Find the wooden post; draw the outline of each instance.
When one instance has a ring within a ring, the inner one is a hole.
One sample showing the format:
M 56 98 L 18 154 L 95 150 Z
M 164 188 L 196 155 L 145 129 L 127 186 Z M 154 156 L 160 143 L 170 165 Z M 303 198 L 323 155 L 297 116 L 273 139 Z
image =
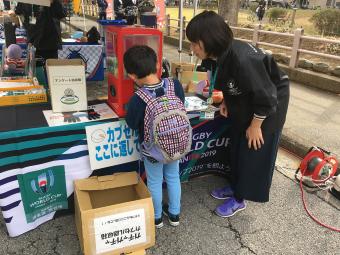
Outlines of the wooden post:
M 259 40 L 259 30 L 261 30 L 261 26 L 260 24 L 256 24 L 254 28 L 253 37 L 252 44 L 255 46 L 257 46 L 257 44 Z
M 184 15 L 183 20 L 183 40 L 185 40 L 186 34 L 185 36 L 186 26 L 186 18 Z
M 299 54 L 298 50 L 300 49 L 301 41 L 301 35 L 302 37 L 304 30 L 301 28 L 299 28 L 295 30 L 294 35 L 294 39 L 292 49 L 291 56 L 289 64 L 290 69 L 291 68 L 293 68 L 297 67 L 298 62 L 299 58 Z
M 295 23 L 295 19 L 297 8 L 293 8 L 293 14 L 292 15 L 290 27 L 293 27 Z
M 91 16 L 93 16 L 94 18 L 95 14 L 94 10 L 94 6 L 92 3 L 91 5 Z
M 88 8 L 89 6 L 87 1 L 85 1 L 85 13 L 87 16 L 89 11 Z
M 170 36 L 170 14 L 166 15 L 166 35 L 169 36 Z

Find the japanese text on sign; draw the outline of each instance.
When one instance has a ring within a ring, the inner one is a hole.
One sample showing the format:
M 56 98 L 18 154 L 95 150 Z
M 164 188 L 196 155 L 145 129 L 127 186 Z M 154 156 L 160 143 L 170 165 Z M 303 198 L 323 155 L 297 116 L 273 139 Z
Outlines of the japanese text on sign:
M 96 252 L 99 253 L 106 252 L 130 246 L 146 242 L 146 235 L 145 212 L 143 208 L 135 210 L 103 217 L 94 219 L 95 238 L 96 244 Z
M 138 136 L 137 132 L 130 129 L 127 125 L 125 121 L 117 121 L 117 122 L 102 124 L 94 126 L 90 126 L 86 127 L 87 138 L 89 150 L 91 167 L 93 170 L 110 166 L 117 165 L 129 162 L 138 160 L 140 155 L 139 151 L 139 147 Z
M 54 76 L 53 79 L 54 84 L 59 85 L 66 85 L 77 84 L 81 84 L 83 82 L 82 77 L 76 76 Z

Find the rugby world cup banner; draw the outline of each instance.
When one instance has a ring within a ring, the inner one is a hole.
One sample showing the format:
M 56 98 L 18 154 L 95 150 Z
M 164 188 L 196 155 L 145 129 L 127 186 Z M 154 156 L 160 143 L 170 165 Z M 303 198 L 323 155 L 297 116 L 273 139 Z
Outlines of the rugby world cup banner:
M 40 225 L 54 218 L 63 209 L 67 209 L 66 198 L 70 209 L 74 206 L 70 202 L 74 191 L 73 184 L 74 180 L 86 178 L 92 175 L 107 175 L 117 172 L 139 170 L 144 177 L 143 169 L 138 168 L 143 165 L 135 161 L 104 168 L 93 171 L 90 166 L 89 151 L 86 135 L 85 127 L 97 125 L 103 123 L 112 123 L 114 119 L 100 122 L 90 122 L 52 127 L 45 127 L 5 132 L 0 132 L 0 208 L 10 237 L 14 237 L 34 229 Z M 181 181 L 186 181 L 193 177 L 214 173 L 227 175 L 229 168 L 227 154 L 229 147 L 229 131 L 230 123 L 224 117 L 218 117 L 213 120 L 200 122 L 197 118 L 192 120 L 193 132 L 192 150 L 180 162 Z M 120 157 L 132 154 L 132 147 L 128 146 L 127 138 L 132 139 L 131 144 L 136 145 L 136 135 L 130 130 L 129 132 L 123 122 L 117 122 L 114 131 L 114 141 L 112 132 L 107 133 L 107 139 L 111 137 L 110 153 L 108 154 L 104 146 L 99 150 L 95 148 L 99 161 L 106 161 L 105 156 L 111 155 L 111 147 L 113 155 L 119 153 Z M 100 132 L 90 133 L 96 137 L 103 137 Z M 134 152 L 138 147 L 133 147 Z
M 55 211 L 68 208 L 67 194 L 66 190 L 65 171 L 64 166 L 56 166 L 33 172 L 18 175 L 19 185 L 21 192 L 25 212 L 26 220 L 29 223 L 34 222 L 36 219 Z
M 195 119 L 191 120 L 193 129 L 193 138 L 191 150 L 185 157 L 180 160 L 180 173 L 181 181 L 187 181 L 192 178 L 208 174 L 216 174 L 224 176 L 227 176 L 230 171 L 229 166 L 228 152 L 230 140 L 229 136 L 230 120 L 218 115 L 213 121 L 208 120 L 194 124 Z
M 52 219 L 59 210 L 67 208 L 66 201 L 73 193 L 73 184 L 74 180 L 81 179 L 89 177 L 92 173 L 89 160 L 85 126 L 90 125 L 98 124 L 98 122 L 89 122 L 77 124 L 53 127 L 45 127 L 5 132 L 0 132 L 0 207 L 10 237 L 17 236 L 35 228 L 47 221 Z

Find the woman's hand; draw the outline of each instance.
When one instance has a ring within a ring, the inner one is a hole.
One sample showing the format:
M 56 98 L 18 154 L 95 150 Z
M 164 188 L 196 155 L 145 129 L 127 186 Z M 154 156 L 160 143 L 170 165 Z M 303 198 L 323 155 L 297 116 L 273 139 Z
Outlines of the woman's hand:
M 220 105 L 220 114 L 225 117 L 229 116 L 228 115 L 228 113 L 226 105 L 224 101 L 224 99 Z
M 261 120 L 254 118 L 246 131 L 246 136 L 248 140 L 248 146 L 250 150 L 252 147 L 256 150 L 261 148 L 261 147 L 264 143 L 264 139 L 263 139 L 261 127 L 263 120 Z

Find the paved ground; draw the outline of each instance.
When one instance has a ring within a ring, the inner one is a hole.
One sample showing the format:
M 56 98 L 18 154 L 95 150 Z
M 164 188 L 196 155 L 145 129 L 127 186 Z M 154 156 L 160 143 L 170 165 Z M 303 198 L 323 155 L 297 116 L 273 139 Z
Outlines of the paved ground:
M 209 197 L 209 191 L 224 184 L 224 179 L 212 176 L 196 179 L 182 185 L 183 190 L 181 224 L 178 228 L 173 228 L 166 222 L 164 228 L 156 231 L 157 240 L 155 246 L 148 250 L 148 254 L 163 255 L 235 254 L 339 254 L 339 234 L 330 231 L 322 228 L 305 215 L 300 198 L 300 193 L 297 185 L 288 178 L 279 172 L 275 170 L 270 202 L 265 204 L 248 203 L 246 210 L 229 219 L 222 219 L 211 213 L 219 202 Z M 2 220 L 0 227 L 0 254 L 33 255 L 37 254 L 66 255 L 81 254 L 76 233 L 73 215 L 56 219 L 42 225 L 37 229 L 16 238 L 7 238 L 6 229 Z M 322 199 L 312 194 L 308 194 L 309 206 L 314 213 L 329 224 L 340 227 L 339 210 L 331 206 Z
M 209 194 L 210 190 L 225 184 L 225 180 L 219 177 L 213 176 L 202 177 L 183 184 L 181 225 L 176 228 L 171 227 L 166 223 L 164 228 L 156 231 L 156 246 L 148 250 L 148 254 L 166 255 L 243 254 L 339 254 L 340 247 L 339 234 L 321 227 L 315 223 L 306 215 L 301 201 L 299 187 L 292 179 L 299 160 L 284 151 L 280 150 L 271 191 L 270 202 L 262 204 L 248 202 L 246 210 L 229 219 L 223 219 L 214 215 L 213 211 L 220 202 L 211 198 Z M 339 96 L 308 88 L 298 84 L 292 83 L 292 93 L 290 106 L 284 133 L 284 138 L 302 142 L 307 146 L 314 145 L 320 145 L 340 155 L 340 109 L 340 103 Z M 16 238 L 9 238 L 6 233 L 6 228 L 2 219 L 0 223 L 0 254 L 25 254 L 29 255 L 42 254 L 59 254 L 64 255 L 81 254 L 72 214 L 51 221 L 28 233 Z M 340 219 L 339 215 L 340 203 L 325 191 L 307 193 L 308 207 L 319 218 L 329 224 L 340 228 Z M 105 97 L 105 88 L 100 84 L 89 84 L 90 97 Z M 171 60 L 177 60 L 178 55 L 175 48 L 164 45 L 164 52 L 166 57 Z

